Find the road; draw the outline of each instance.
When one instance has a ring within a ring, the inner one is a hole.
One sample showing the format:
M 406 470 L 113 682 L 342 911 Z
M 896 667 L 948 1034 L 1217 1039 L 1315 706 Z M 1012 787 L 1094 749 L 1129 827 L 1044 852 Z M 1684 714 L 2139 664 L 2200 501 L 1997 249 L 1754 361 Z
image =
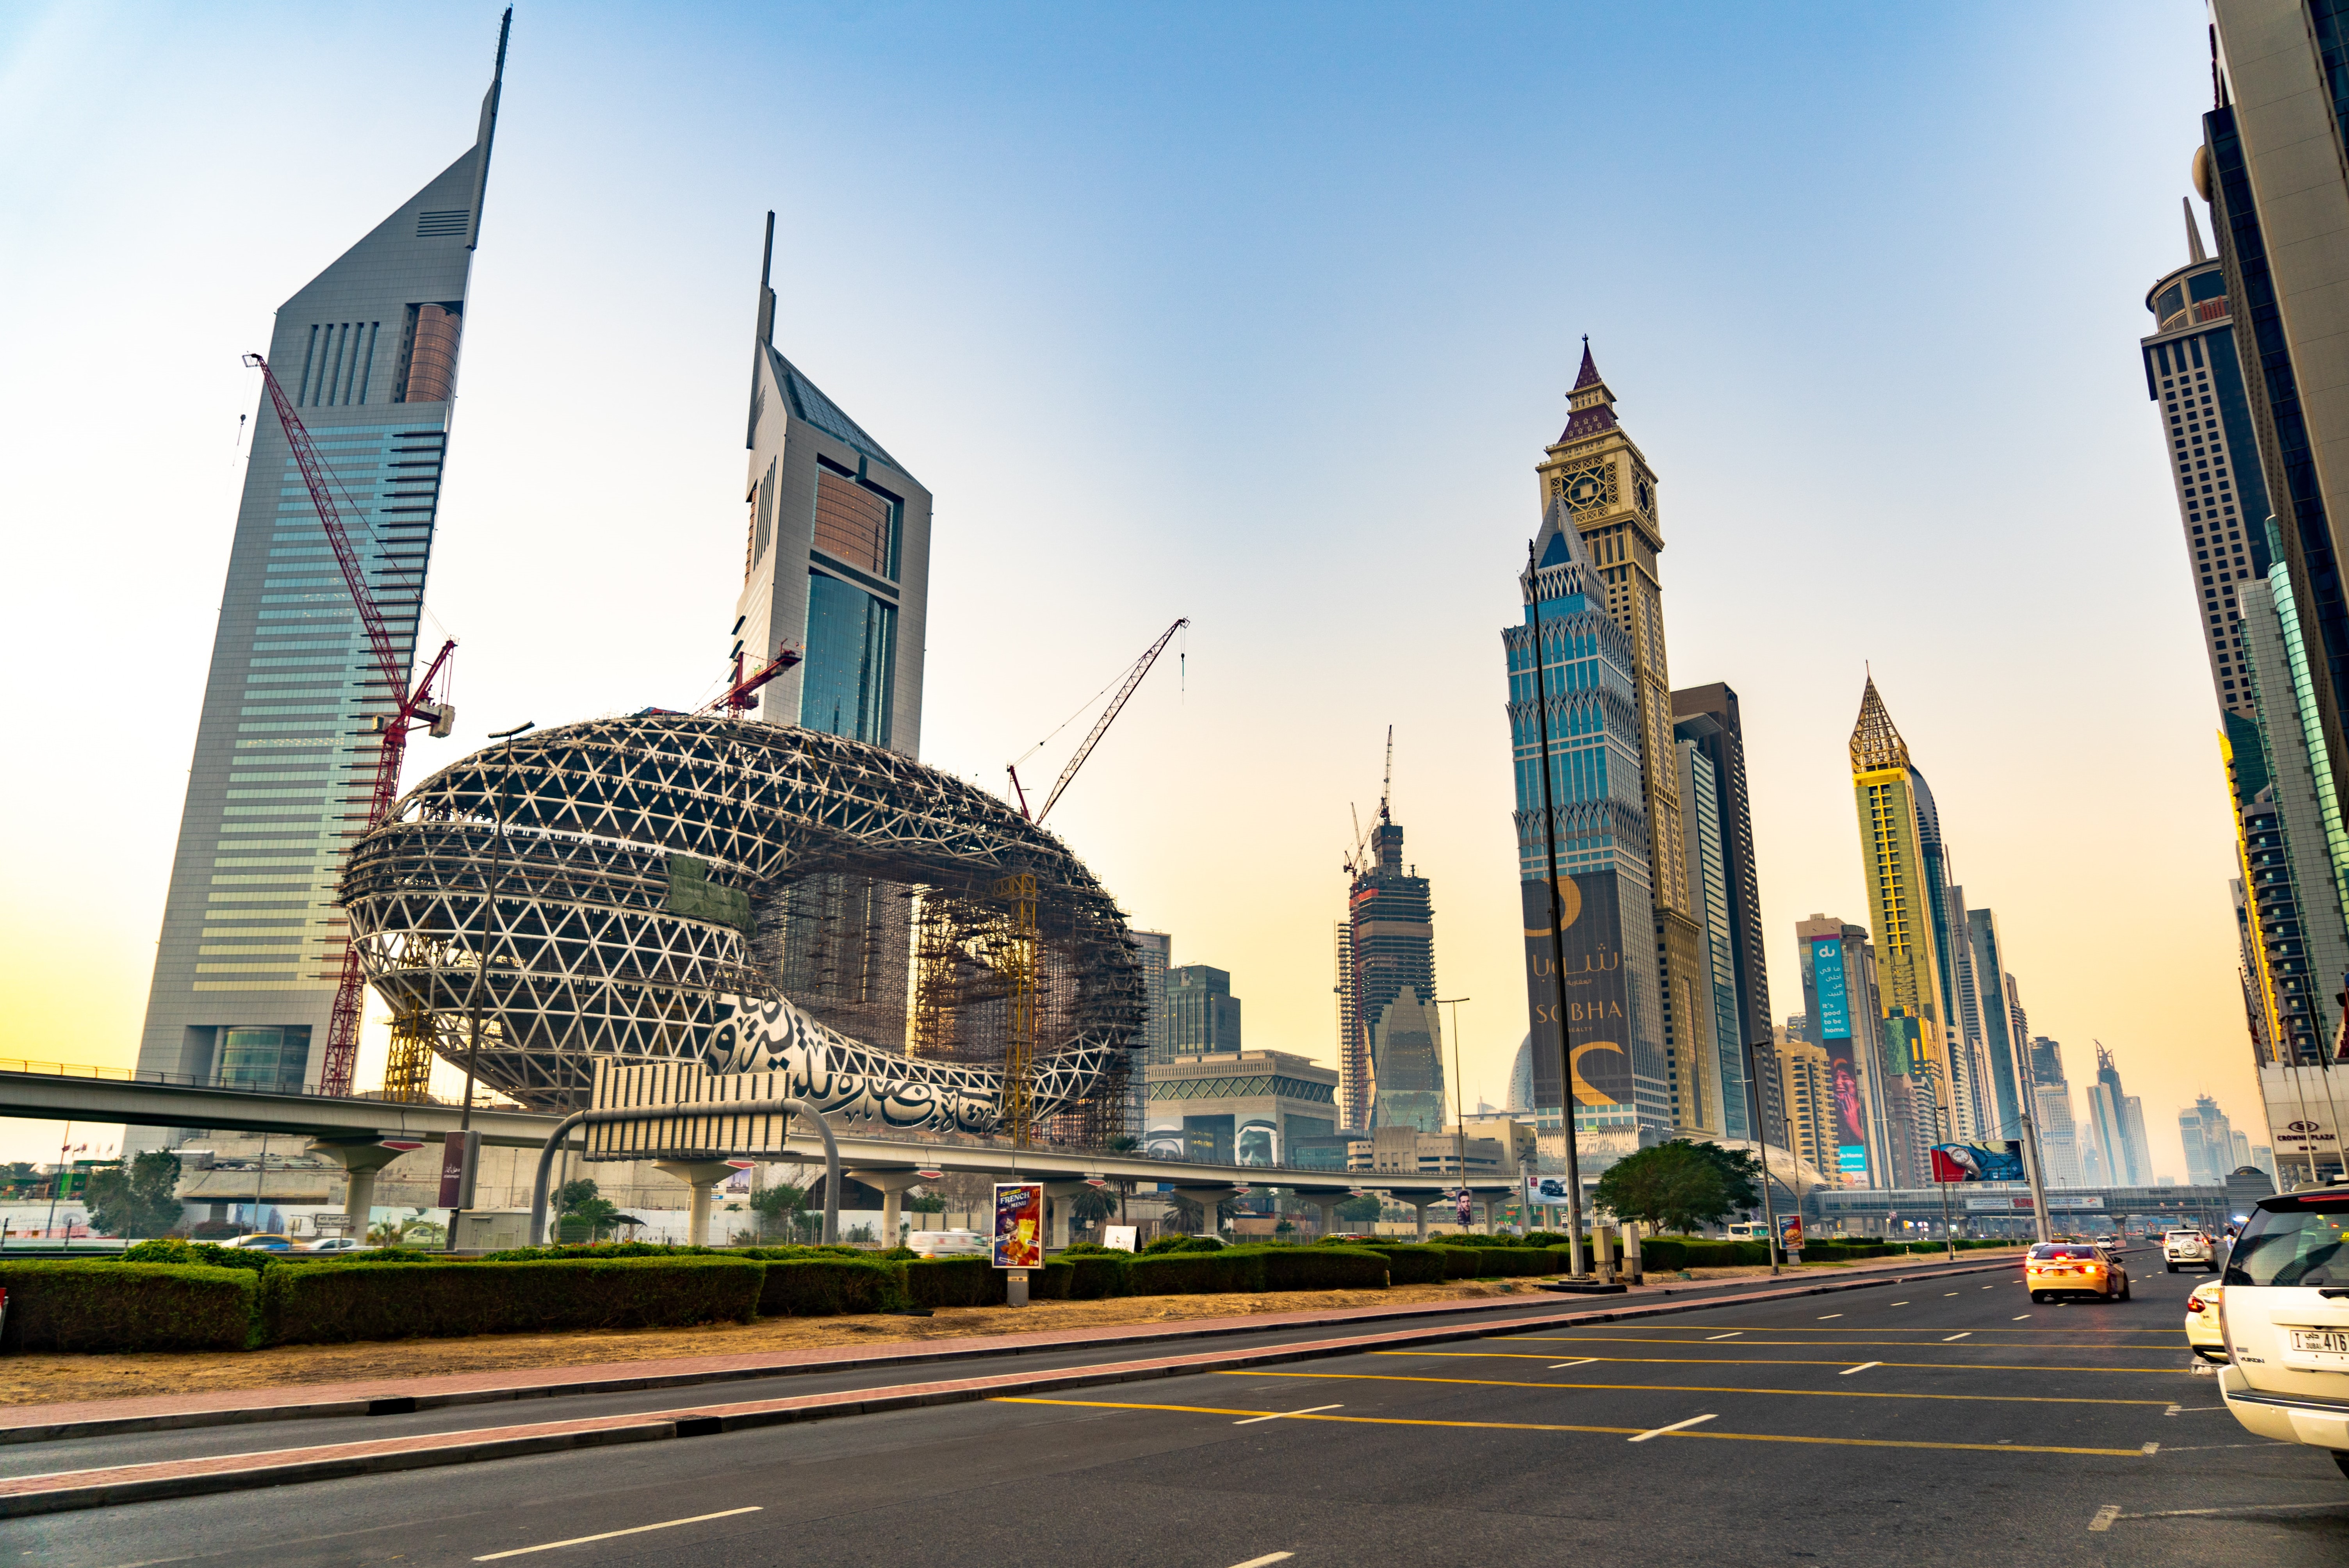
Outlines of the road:
M 2033 1305 L 2011 1270 L 1603 1326 L 1513 1333 L 1427 1347 L 1075 1391 L 0 1522 L 0 1559 L 74 1568 L 171 1563 L 637 1565 L 1006 1563 L 1167 1565 L 1547 1563 L 1590 1551 L 1667 1563 L 2157 1563 L 2253 1560 L 2269 1568 L 2341 1562 L 2349 1552 L 2349 1483 L 2322 1452 L 2253 1439 L 2230 1418 L 2183 1346 L 2182 1301 L 2198 1276 L 2165 1274 L 2155 1252 L 2135 1249 L 2130 1304 Z M 81 1464 L 116 1464 L 160 1440 L 219 1442 L 218 1434 L 163 1433 L 68 1444 Z M 328 1439 L 307 1422 L 239 1433 L 236 1450 Z M 707 1398 L 669 1390 L 661 1408 Z

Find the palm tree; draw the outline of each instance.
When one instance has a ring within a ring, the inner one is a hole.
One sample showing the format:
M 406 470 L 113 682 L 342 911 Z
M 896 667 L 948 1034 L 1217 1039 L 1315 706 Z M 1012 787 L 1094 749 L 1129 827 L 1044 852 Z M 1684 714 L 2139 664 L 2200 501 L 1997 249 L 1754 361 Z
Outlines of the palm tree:
M 1142 1146 L 1142 1139 L 1133 1134 L 1122 1133 L 1110 1138 L 1107 1148 L 1111 1152 L 1128 1154 L 1137 1151 Z M 1119 1192 L 1118 1214 L 1121 1225 L 1129 1223 L 1126 1209 L 1127 1199 L 1134 1187 L 1134 1180 L 1131 1178 L 1118 1178 L 1117 1182 Z

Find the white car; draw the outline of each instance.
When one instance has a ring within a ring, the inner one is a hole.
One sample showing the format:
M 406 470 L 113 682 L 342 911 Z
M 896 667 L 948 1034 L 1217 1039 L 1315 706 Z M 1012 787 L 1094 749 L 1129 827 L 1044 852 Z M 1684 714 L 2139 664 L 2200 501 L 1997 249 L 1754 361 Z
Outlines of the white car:
M 2328 1449 L 2344 1474 L 2349 1474 L 2349 1182 L 2337 1182 L 2260 1200 L 2229 1258 L 2220 1303 L 2220 1323 L 2230 1361 L 2218 1374 L 2222 1398 L 2241 1425 L 2257 1436 Z
M 2176 1273 L 2184 1265 L 2190 1265 L 2214 1272 L 2220 1267 L 2210 1236 L 2199 1231 L 2181 1229 L 2166 1233 L 2163 1239 L 2163 1252 L 2168 1273 Z
M 2220 1305 L 2224 1287 L 2220 1281 L 2207 1281 L 2195 1286 L 2188 1301 L 2185 1326 L 2189 1349 L 2204 1362 L 2224 1364 L 2227 1359 Z
M 301 1250 L 316 1253 L 350 1253 L 375 1249 L 370 1245 L 349 1236 L 323 1237 L 305 1244 Z

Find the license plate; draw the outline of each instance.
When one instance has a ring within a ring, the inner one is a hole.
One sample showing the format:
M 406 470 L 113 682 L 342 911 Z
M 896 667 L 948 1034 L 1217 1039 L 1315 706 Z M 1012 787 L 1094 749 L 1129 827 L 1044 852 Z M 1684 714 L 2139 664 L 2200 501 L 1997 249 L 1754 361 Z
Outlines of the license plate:
M 2297 1352 L 2339 1355 L 2349 1355 L 2349 1330 L 2311 1329 L 2293 1329 L 2292 1333 L 2292 1348 Z

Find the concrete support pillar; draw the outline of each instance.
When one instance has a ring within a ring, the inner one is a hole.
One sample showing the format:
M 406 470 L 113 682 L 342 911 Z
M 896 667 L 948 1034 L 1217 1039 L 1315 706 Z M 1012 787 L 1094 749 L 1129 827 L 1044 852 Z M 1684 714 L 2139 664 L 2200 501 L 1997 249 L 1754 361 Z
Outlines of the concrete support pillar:
M 901 1239 L 902 1194 L 915 1185 L 921 1184 L 925 1178 L 920 1171 L 857 1169 L 845 1172 L 848 1177 L 880 1191 L 884 1200 L 882 1233 L 879 1239 L 885 1246 L 896 1246 Z
M 1627 1222 L 1623 1227 L 1625 1271 L 1628 1284 L 1636 1285 L 1644 1283 L 1640 1247 L 1640 1225 L 1639 1222 Z
M 1349 1200 L 1345 1194 L 1326 1195 L 1315 1194 L 1303 1194 L 1307 1202 L 1313 1205 L 1319 1217 L 1319 1233 L 1322 1237 L 1333 1233 L 1339 1229 L 1336 1212 L 1337 1207 Z
M 1599 1279 L 1602 1284 L 1613 1284 L 1615 1277 L 1612 1238 L 1610 1234 L 1612 1227 L 1605 1224 L 1596 1224 L 1592 1233 Z
M 1416 1219 L 1416 1241 L 1424 1243 L 1429 1238 L 1428 1211 L 1432 1205 L 1444 1201 L 1440 1195 L 1435 1197 L 1407 1199 L 1414 1208 Z
M 1047 1248 L 1052 1251 L 1064 1250 L 1069 1244 L 1070 1203 L 1074 1197 L 1092 1189 L 1090 1181 L 1081 1179 L 1048 1181 L 1042 1183 L 1047 1202 Z
M 377 1173 L 406 1153 L 423 1146 L 422 1140 L 378 1135 L 363 1140 L 313 1140 L 307 1151 L 342 1166 L 349 1176 L 345 1212 L 355 1240 L 365 1243 L 370 1218 Z
M 656 1169 L 687 1182 L 690 1190 L 688 1245 L 709 1245 L 709 1226 L 711 1210 L 711 1195 L 715 1185 L 731 1176 L 735 1167 L 727 1161 L 665 1161 L 654 1162 Z

